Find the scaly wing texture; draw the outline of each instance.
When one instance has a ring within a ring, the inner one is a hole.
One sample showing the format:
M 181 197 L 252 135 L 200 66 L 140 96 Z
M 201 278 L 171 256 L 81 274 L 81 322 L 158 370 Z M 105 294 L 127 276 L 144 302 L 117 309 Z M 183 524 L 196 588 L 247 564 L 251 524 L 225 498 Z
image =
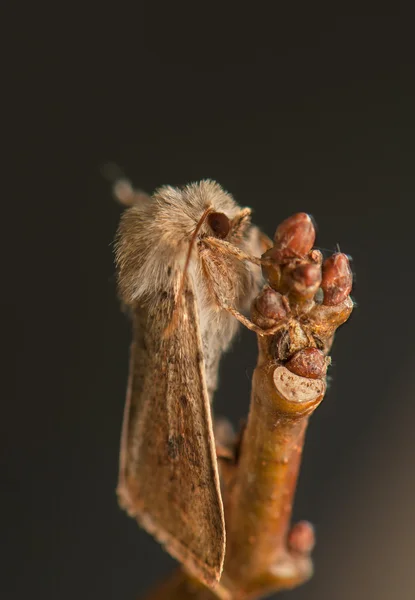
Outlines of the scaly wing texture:
M 172 309 L 180 275 L 179 270 L 165 289 L 160 292 L 159 302 L 151 310 L 138 308 L 134 312 L 133 337 L 130 362 L 130 373 L 122 436 L 118 492 L 121 505 L 174 556 L 197 576 L 211 585 L 219 579 L 223 564 L 225 545 L 225 529 L 209 403 L 206 387 L 204 361 L 194 292 L 190 280 L 186 281 L 174 328 L 166 338 L 164 334 L 172 316 Z

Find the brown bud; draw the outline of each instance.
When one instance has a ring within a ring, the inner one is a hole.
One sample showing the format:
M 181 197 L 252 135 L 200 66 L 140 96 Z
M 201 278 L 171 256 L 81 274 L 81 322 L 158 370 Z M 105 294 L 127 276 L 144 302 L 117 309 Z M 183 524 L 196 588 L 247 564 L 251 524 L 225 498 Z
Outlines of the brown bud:
M 321 251 L 317 249 L 314 249 L 310 251 L 309 255 L 309 259 L 316 264 L 321 265 L 323 261 L 323 256 Z
M 306 521 L 300 521 L 292 527 L 288 535 L 287 544 L 291 551 L 301 554 L 309 554 L 312 550 L 315 544 L 315 537 L 313 525 Z
M 279 320 L 283 319 L 287 316 L 287 312 L 282 295 L 269 287 L 265 287 L 258 296 L 255 304 L 258 311 L 261 315 L 268 319 Z
M 300 376 L 315 379 L 320 379 L 326 376 L 327 368 L 327 362 L 323 353 L 319 350 L 315 348 L 307 348 L 297 352 L 285 365 L 288 370 Z
M 339 304 L 345 300 L 351 292 L 353 279 L 347 255 L 340 253 L 335 253 L 324 262 L 323 267 L 323 276 L 321 286 L 323 290 L 324 294 L 323 304 L 331 306 Z
M 314 295 L 321 284 L 321 270 L 318 264 L 309 263 L 298 266 L 287 275 L 287 281 L 290 291 L 294 292 L 299 295 L 307 297 Z
M 315 240 L 315 229 L 310 216 L 305 213 L 297 213 L 283 221 L 278 227 L 274 236 L 275 248 L 286 251 L 287 257 L 290 253 L 292 256 L 305 256 L 311 249 Z
M 273 252 L 275 248 L 270 248 L 260 257 L 268 262 L 262 264 L 262 273 L 264 278 L 271 287 L 276 290 L 279 288 L 281 280 L 281 269 L 278 263 Z

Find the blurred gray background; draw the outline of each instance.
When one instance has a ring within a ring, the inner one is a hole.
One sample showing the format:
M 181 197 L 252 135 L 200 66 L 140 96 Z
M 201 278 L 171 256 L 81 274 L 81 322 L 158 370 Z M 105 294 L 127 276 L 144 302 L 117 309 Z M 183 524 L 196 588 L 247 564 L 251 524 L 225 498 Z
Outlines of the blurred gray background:
M 280 221 L 298 210 L 312 213 L 318 225 L 317 246 L 331 253 L 337 246 L 352 256 L 356 276 L 353 296 L 357 304 L 349 323 L 339 330 L 332 354 L 331 383 L 327 396 L 310 421 L 294 514 L 316 524 L 315 576 L 307 585 L 278 597 L 294 600 L 409 600 L 415 597 L 415 495 L 413 426 L 415 415 L 415 387 L 413 294 L 414 196 L 414 45 L 411 19 L 396 7 L 388 13 L 355 14 L 294 7 L 292 13 L 268 14 L 253 4 L 249 13 L 213 14 L 210 6 L 200 5 L 182 13 L 156 6 L 133 19 L 114 7 L 52 15 L 54 26 L 46 26 L 40 13 L 23 25 L 26 108 L 18 112 L 25 127 L 20 141 L 20 178 L 31 184 L 19 222 L 27 245 L 25 257 L 34 263 L 25 269 L 16 321 L 22 328 L 17 350 L 17 402 L 6 404 L 1 436 L 5 444 L 5 537 L 9 563 L 2 584 L 5 598 L 133 600 L 174 569 L 175 562 L 117 506 L 115 493 L 120 432 L 127 374 L 130 327 L 117 302 L 111 245 L 121 211 L 99 169 L 109 160 L 119 164 L 136 185 L 150 192 L 160 184 L 181 184 L 207 177 L 218 180 L 242 205 L 252 206 L 255 222 L 270 236 Z M 223 362 L 215 409 L 237 423 L 247 414 L 251 376 L 256 360 L 255 335 L 243 331 Z

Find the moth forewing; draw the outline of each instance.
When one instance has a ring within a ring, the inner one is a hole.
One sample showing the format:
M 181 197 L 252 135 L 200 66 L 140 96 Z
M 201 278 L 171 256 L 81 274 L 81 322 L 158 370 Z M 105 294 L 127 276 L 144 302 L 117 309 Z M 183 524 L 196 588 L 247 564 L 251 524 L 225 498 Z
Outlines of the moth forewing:
M 165 545 L 166 549 L 199 578 L 210 584 L 218 580 L 222 569 L 225 547 L 225 530 L 208 395 L 206 386 L 201 338 L 198 323 L 198 313 L 193 289 L 190 280 L 186 280 L 183 300 L 174 331 L 165 339 L 162 335 L 172 316 L 172 287 L 168 286 L 161 294 L 158 304 L 150 310 L 137 307 L 134 312 L 134 339 L 131 349 L 130 377 L 121 449 L 120 476 L 118 490 L 120 502 L 130 515 L 135 516 L 143 527 Z M 174 276 L 176 285 L 180 276 L 180 272 Z
M 209 400 L 215 392 L 220 355 L 229 345 L 237 329 L 238 321 L 223 307 L 232 306 L 237 311 L 247 309 L 259 288 L 261 275 L 259 267 L 243 261 L 251 254 L 260 256 L 264 250 L 264 240 L 258 230 L 250 225 L 249 209 L 240 209 L 217 183 L 203 181 L 180 190 L 169 187 L 158 189 L 151 201 L 129 208 L 122 217 L 117 238 L 116 253 L 120 296 L 130 306 L 133 317 L 133 341 L 131 347 L 129 380 L 122 435 L 118 492 L 121 505 L 176 558 L 197 577 L 211 585 L 220 578 L 225 550 L 225 528 Z M 221 247 L 206 243 L 212 235 L 223 242 Z

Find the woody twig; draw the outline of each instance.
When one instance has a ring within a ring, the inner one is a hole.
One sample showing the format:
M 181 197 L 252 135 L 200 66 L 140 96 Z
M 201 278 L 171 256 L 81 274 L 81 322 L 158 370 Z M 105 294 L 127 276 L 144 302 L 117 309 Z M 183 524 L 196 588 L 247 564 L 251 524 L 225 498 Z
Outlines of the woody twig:
M 326 373 L 330 360 L 328 356 L 336 329 L 348 319 L 354 305 L 350 297 L 352 278 L 348 257 L 337 252 L 323 262 L 321 251 L 313 249 L 315 230 L 309 215 L 299 213 L 284 221 L 277 229 L 274 239 L 274 246 L 263 255 L 263 270 L 267 283 L 254 302 L 251 319 L 266 335 L 258 335 L 259 355 L 253 378 L 250 411 L 240 445 L 222 434 L 218 444 L 227 451 L 219 453 L 226 519 L 227 545 L 224 569 L 220 584 L 212 591 L 180 572 L 149 596 L 147 600 L 184 599 L 210 600 L 216 597 L 237 600 L 259 599 L 273 592 L 298 586 L 311 578 L 313 568 L 310 554 L 314 544 L 313 526 L 303 521 L 291 527 L 290 520 L 306 430 L 310 416 L 323 399 L 326 389 Z

